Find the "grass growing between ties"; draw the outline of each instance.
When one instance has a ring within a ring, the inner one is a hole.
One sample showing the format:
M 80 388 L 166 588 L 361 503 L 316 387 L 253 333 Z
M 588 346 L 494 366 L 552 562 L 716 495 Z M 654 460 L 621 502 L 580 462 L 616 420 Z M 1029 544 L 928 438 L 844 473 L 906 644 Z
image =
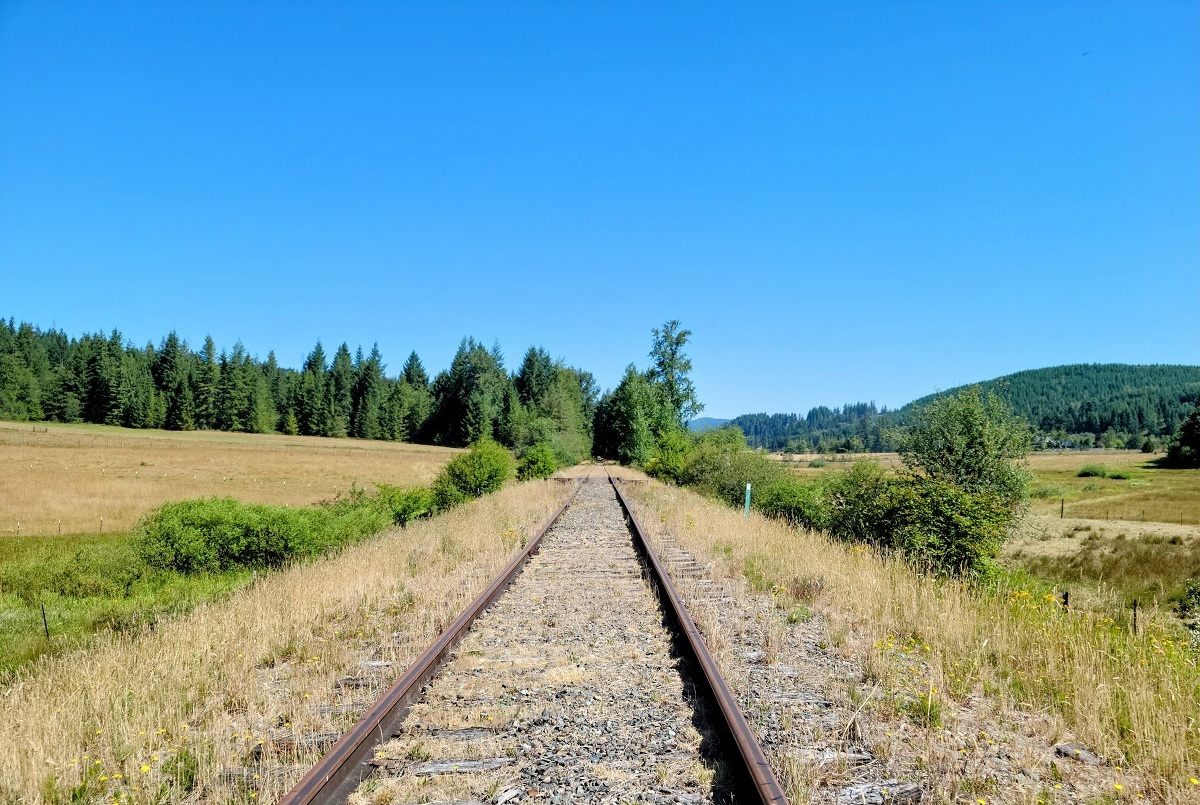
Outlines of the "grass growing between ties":
M 200 604 L 188 614 L 161 621 L 154 630 L 99 634 L 86 650 L 38 659 L 0 696 L 0 746 L 22 747 L 22 751 L 0 753 L 0 800 L 33 804 L 96 801 L 175 803 L 203 798 L 216 801 L 275 801 L 321 753 L 287 740 L 343 730 L 373 694 L 361 688 L 336 686 L 340 678 L 379 675 L 379 687 L 401 672 L 487 583 L 571 491 L 566 484 L 535 483 L 515 486 L 346 548 L 329 557 L 267 574 L 219 599 Z M 249 767 L 255 771 L 231 783 L 222 771 Z
M 719 575 L 744 580 L 752 588 L 777 591 L 806 590 L 804 603 L 828 619 L 830 645 L 865 670 L 868 685 L 880 687 L 868 704 L 934 732 L 943 724 L 951 728 L 956 706 L 984 702 L 996 713 L 1034 713 L 1048 722 L 1041 736 L 1043 750 L 1068 737 L 1087 745 L 1110 762 L 1113 775 L 1120 774 L 1115 801 L 1193 802 L 1200 789 L 1192 780 L 1200 778 L 1200 727 L 1195 720 L 1200 694 L 1200 666 L 1184 632 L 1166 612 L 1144 609 L 1138 634 L 1116 618 L 1064 611 L 1056 596 L 1038 586 L 1022 587 L 1007 579 L 986 587 L 922 576 L 898 559 L 884 557 L 865 545 L 848 545 L 753 514 L 747 523 L 739 513 L 685 490 L 649 483 L 627 487 L 643 522 L 661 528 L 690 550 L 715 563 Z M 940 771 L 961 783 L 961 772 L 949 767 Z

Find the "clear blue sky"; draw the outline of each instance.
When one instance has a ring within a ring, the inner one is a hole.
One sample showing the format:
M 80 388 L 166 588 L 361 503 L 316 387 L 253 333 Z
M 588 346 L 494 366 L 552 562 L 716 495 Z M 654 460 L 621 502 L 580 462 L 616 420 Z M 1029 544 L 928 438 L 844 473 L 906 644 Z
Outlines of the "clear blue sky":
M 936 389 L 1025 369 L 1072 362 L 1200 363 L 1200 3 L 1188 2 L 461 3 L 69 2 L 0 0 L 0 315 L 80 333 L 117 328 L 139 345 L 175 330 L 197 347 L 205 335 L 296 367 L 315 343 L 380 346 L 393 374 L 414 348 L 432 371 L 445 367 L 463 335 L 502 344 L 511 367 L 535 343 L 613 386 L 630 361 L 645 367 L 651 328 L 676 317 L 693 331 L 694 380 L 711 416 L 871 400 L 894 407 Z

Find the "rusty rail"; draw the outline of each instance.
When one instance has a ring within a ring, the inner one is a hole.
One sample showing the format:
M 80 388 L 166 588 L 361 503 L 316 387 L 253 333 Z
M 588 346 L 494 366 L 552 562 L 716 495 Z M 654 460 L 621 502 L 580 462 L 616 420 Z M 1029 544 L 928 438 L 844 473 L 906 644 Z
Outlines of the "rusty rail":
M 505 569 L 436 640 L 431 646 L 330 749 L 278 803 L 282 805 L 330 805 L 343 802 L 373 770 L 368 761 L 372 758 L 374 749 L 395 734 L 424 685 L 445 664 L 451 651 L 481 613 L 507 589 L 539 547 L 543 538 L 574 499 L 580 488 L 578 483 L 569 497 L 514 560 Z
M 700 692 L 717 705 L 722 717 L 719 723 L 712 724 L 720 733 L 725 747 L 733 747 L 737 752 L 724 752 L 725 760 L 741 765 L 750 783 L 739 792 L 745 800 L 770 805 L 789 805 L 785 794 L 737 702 L 724 680 L 698 629 L 621 490 L 621 486 L 610 474 L 609 479 L 632 526 L 638 548 L 648 563 L 665 609 L 686 641 L 687 658 L 703 673 L 693 679 L 699 686 L 703 681 L 706 689 Z

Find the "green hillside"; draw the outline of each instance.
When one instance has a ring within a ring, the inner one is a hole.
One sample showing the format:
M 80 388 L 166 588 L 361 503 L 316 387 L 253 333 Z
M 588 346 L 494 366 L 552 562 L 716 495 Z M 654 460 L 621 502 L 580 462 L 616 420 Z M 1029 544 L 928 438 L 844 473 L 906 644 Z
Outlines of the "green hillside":
M 1089 446 L 1099 443 L 1112 447 L 1140 446 L 1148 436 L 1151 440 L 1173 434 L 1200 396 L 1200 366 L 1097 364 L 1078 364 L 1024 371 L 979 383 L 986 389 L 994 389 L 1043 436 L 1038 443 L 1051 447 L 1067 441 L 1073 446 Z M 793 414 L 749 414 L 732 420 L 746 432 L 749 443 L 771 450 L 834 452 L 838 450 L 890 450 L 888 429 L 905 424 L 914 407 L 924 405 L 939 396 L 957 393 L 961 386 L 925 396 L 897 410 L 878 409 L 872 404 L 857 403 L 833 409 L 821 405 L 804 416 Z

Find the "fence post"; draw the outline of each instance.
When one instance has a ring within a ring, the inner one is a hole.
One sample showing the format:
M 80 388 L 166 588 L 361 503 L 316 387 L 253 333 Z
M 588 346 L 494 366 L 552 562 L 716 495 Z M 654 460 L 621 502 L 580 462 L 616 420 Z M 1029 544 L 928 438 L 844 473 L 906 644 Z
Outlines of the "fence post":
M 1062 596 L 1062 605 L 1065 610 L 1069 611 L 1069 591 L 1064 590 Z
M 1060 519 L 1065 519 L 1065 498 L 1062 498 L 1060 504 Z
M 44 604 L 43 602 L 41 605 L 41 610 L 43 617 L 43 621 L 46 639 L 49 640 L 50 638 L 50 633 L 48 625 L 48 621 Z
M 749 519 L 751 502 L 751 483 L 747 481 L 745 493 L 745 498 L 744 519 Z
M 1132 603 L 1133 611 L 1133 631 L 1136 636 L 1138 629 L 1138 614 L 1139 604 L 1138 599 L 1134 599 Z

